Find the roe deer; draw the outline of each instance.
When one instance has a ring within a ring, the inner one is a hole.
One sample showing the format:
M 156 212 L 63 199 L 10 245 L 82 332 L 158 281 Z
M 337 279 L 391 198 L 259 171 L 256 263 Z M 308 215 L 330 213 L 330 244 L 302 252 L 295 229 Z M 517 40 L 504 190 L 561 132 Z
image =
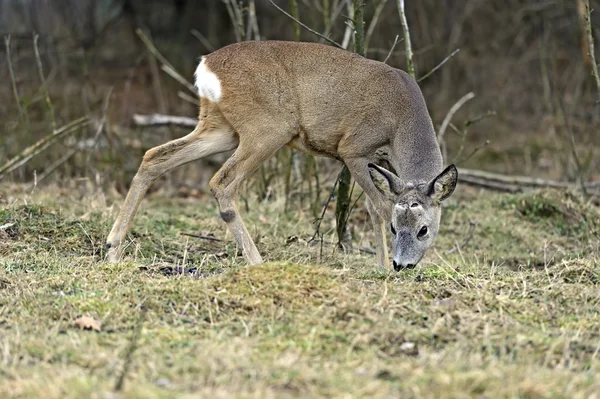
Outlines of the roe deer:
M 248 263 L 259 264 L 262 259 L 241 218 L 234 202 L 236 189 L 268 158 L 285 145 L 311 154 L 333 158 L 344 162 L 359 185 L 367 195 L 367 206 L 375 232 L 377 261 L 380 266 L 390 268 L 385 232 L 389 228 L 393 236 L 393 265 L 395 270 L 414 267 L 434 241 L 439 229 L 441 202 L 453 193 L 459 175 L 453 164 L 442 171 L 442 157 L 423 96 L 415 80 L 405 72 L 346 51 L 320 44 L 276 41 L 256 42 L 249 41 L 230 45 L 203 57 L 195 73 L 195 83 L 200 96 L 200 112 L 198 125 L 190 134 L 147 151 L 107 240 L 109 262 L 117 262 L 121 255 L 122 242 L 145 193 L 153 181 L 171 169 L 206 156 L 235 149 L 234 153 L 210 181 L 209 186 L 218 203 L 221 218 L 225 221 Z

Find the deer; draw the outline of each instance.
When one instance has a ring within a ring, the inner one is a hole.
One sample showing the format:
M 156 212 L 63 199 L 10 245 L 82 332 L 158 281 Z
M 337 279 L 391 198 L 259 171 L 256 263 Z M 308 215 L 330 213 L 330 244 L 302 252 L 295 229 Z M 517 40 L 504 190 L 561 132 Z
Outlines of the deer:
M 106 242 L 108 262 L 114 263 L 121 259 L 124 239 L 142 199 L 152 183 L 165 173 L 181 165 L 218 153 L 235 150 L 209 182 L 209 187 L 217 203 L 221 218 L 225 222 L 246 262 L 251 265 L 261 264 L 263 260 L 242 219 L 235 202 L 237 189 L 266 160 L 284 146 L 317 156 L 332 158 L 343 162 L 366 195 L 366 206 L 374 229 L 377 265 L 391 271 L 386 235 L 388 229 L 392 236 L 392 264 L 395 271 L 414 268 L 434 241 L 439 231 L 442 202 L 454 192 L 459 174 L 453 164 L 443 169 L 442 155 L 422 92 L 414 79 L 404 71 L 335 47 L 314 43 L 275 41 L 248 41 L 229 45 L 202 57 L 194 75 L 200 101 L 198 124 L 191 133 L 146 151 Z

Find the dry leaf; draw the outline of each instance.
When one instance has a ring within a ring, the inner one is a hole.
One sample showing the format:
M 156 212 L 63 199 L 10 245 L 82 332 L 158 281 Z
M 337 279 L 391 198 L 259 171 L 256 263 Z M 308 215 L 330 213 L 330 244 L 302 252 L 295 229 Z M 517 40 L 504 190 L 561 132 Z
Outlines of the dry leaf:
M 101 331 L 101 322 L 89 316 L 81 316 L 74 321 L 74 325 L 79 328 L 85 330 L 90 330 Z

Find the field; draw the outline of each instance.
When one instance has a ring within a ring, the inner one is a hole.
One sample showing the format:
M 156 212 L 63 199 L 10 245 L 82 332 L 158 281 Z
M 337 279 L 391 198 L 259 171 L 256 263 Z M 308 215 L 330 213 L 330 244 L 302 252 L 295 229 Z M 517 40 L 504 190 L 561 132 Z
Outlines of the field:
M 334 397 L 475 398 L 510 397 L 533 398 L 600 398 L 600 267 L 598 263 L 600 220 L 596 203 L 569 191 L 541 191 L 507 195 L 460 187 L 444 210 L 442 229 L 435 247 L 415 270 L 393 273 L 376 270 L 374 257 L 364 250 L 346 254 L 335 251 L 331 211 L 326 216 L 323 226 L 325 243 L 306 244 L 315 229 L 307 209 L 284 210 L 283 202 L 249 199 L 242 212 L 267 264 L 251 267 L 244 265 L 209 195 L 199 199 L 168 198 L 159 191 L 146 199 L 132 229 L 126 260 L 115 266 L 103 263 L 104 241 L 122 199 L 83 186 L 78 189 L 40 188 L 5 184 L 0 190 L 0 388 L 3 397 L 83 398 L 184 397 Z M 352 217 L 356 247 L 371 248 L 371 230 L 361 201 Z

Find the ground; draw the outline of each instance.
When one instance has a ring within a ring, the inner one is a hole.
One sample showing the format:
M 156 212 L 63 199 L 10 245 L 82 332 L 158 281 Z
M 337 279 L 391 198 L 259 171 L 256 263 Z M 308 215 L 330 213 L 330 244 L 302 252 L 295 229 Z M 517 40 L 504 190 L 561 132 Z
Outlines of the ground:
M 514 195 L 504 195 L 461 187 L 445 208 L 438 243 L 416 269 L 397 273 L 376 270 L 374 257 L 363 249 L 371 247 L 371 232 L 361 200 L 353 216 L 355 244 L 364 250 L 344 255 L 330 245 L 333 217 L 329 212 L 324 223 L 325 242 L 307 245 L 314 228 L 308 209 L 284 210 L 283 202 L 250 200 L 244 217 L 267 263 L 251 267 L 244 265 L 209 196 L 198 199 L 170 199 L 156 192 L 145 201 L 132 229 L 126 260 L 116 266 L 103 263 L 103 244 L 122 198 L 105 198 L 102 191 L 4 186 L 0 190 L 0 390 L 7 397 L 81 398 L 96 397 L 213 397 L 423 397 L 448 398 L 537 397 L 599 398 L 600 384 L 600 268 L 598 262 L 600 219 L 595 203 L 572 191 L 539 191 Z

